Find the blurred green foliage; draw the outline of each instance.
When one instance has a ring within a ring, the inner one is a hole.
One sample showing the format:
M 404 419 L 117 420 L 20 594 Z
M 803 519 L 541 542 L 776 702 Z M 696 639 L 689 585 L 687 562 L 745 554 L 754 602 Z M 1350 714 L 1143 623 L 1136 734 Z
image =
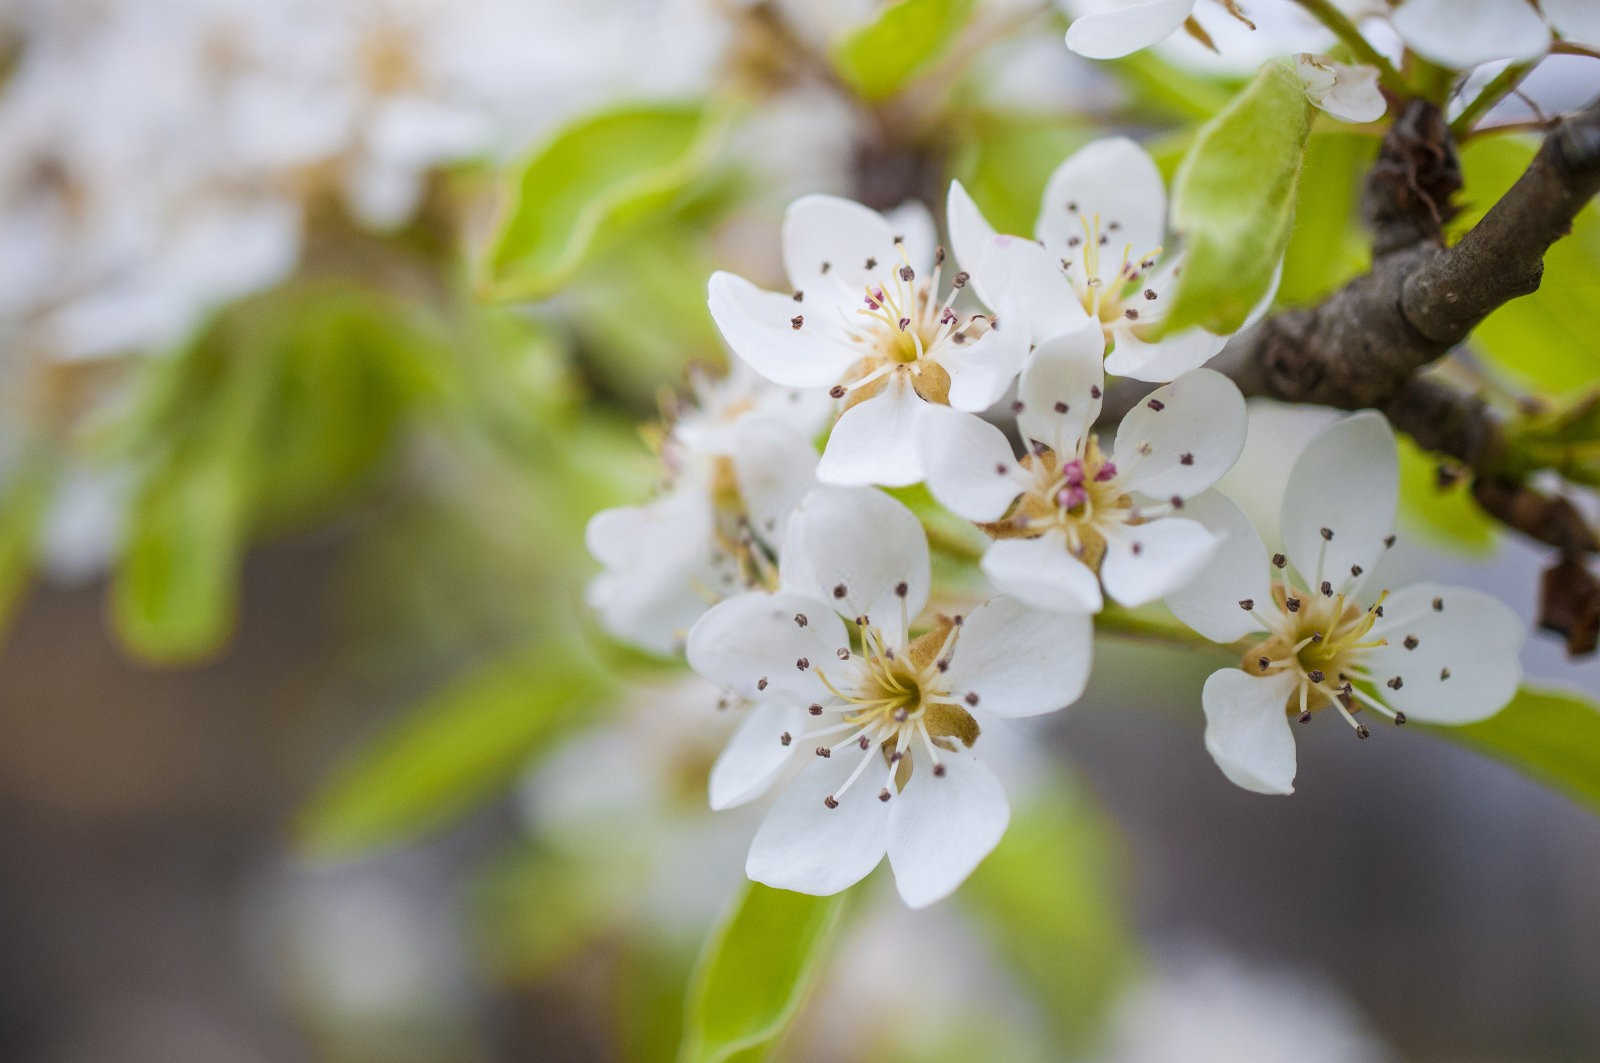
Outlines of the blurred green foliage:
M 1524 686 L 1508 706 L 1489 719 L 1465 726 L 1428 728 L 1432 733 L 1466 745 L 1511 765 L 1532 777 L 1563 792 L 1596 813 L 1600 813 L 1600 707 L 1592 697 L 1577 692 Z
M 1050 115 L 1017 115 L 992 112 L 977 112 L 966 117 L 968 132 L 951 162 L 951 175 L 961 181 L 997 232 L 1024 235 L 1033 234 L 1048 176 L 1073 152 L 1096 134 L 1086 124 Z
M 49 459 L 42 456 L 30 456 L 22 459 L 0 486 L 0 632 L 4 631 L 28 584 L 33 565 L 38 527 L 53 486 Z
M 1544 274 L 1539 290 L 1504 304 L 1476 328 L 1470 344 L 1518 383 L 1543 393 L 1561 395 L 1592 386 L 1595 378 L 1594 341 L 1600 334 L 1600 208 L 1592 201 L 1579 212 L 1569 235 L 1553 244 L 1546 253 Z M 1463 212 L 1449 225 L 1453 233 L 1463 232 L 1477 222 L 1523 172 L 1539 145 L 1535 139 L 1502 135 L 1474 137 L 1459 152 L 1465 184 Z
M 1310 130 L 1312 108 L 1297 75 L 1284 63 L 1266 64 L 1253 81 L 1201 129 L 1178 171 L 1172 190 L 1171 225 L 1182 238 L 1186 258 L 1164 329 L 1172 332 L 1195 324 L 1221 334 L 1234 333 L 1269 290 L 1277 264 L 1289 241 L 1295 201 L 1295 191 Z
M 725 127 L 725 115 L 699 105 L 640 105 L 603 112 L 570 125 L 532 155 L 514 176 L 514 202 L 501 224 L 486 265 L 484 282 L 490 299 L 525 300 L 549 296 L 570 280 L 591 255 L 622 240 L 631 226 L 674 200 L 710 163 Z
M 894 95 L 946 51 L 970 19 L 977 0 L 897 0 L 884 6 L 872 21 L 848 33 L 833 48 L 831 57 L 835 71 L 864 100 L 876 103 Z
M 1314 129 L 1307 142 L 1304 163 L 1296 189 L 1293 226 L 1285 252 L 1283 272 L 1276 300 L 1281 305 L 1295 306 L 1311 304 L 1362 272 L 1371 260 L 1368 241 L 1361 224 L 1359 204 L 1364 175 L 1376 156 L 1380 140 L 1376 137 L 1339 129 Z
M 689 992 L 680 1063 L 710 1063 L 761 1058 L 798 1011 L 819 972 L 842 914 L 846 896 L 817 897 L 775 889 L 747 882 L 707 942 L 694 973 Z
M 1399 516 L 1407 529 L 1418 534 L 1431 545 L 1477 556 L 1486 556 L 1492 552 L 1499 539 L 1498 525 L 1487 516 L 1471 497 L 1469 476 L 1448 474 L 1441 479 L 1441 461 L 1417 447 L 1407 436 L 1397 436 L 1399 459 Z

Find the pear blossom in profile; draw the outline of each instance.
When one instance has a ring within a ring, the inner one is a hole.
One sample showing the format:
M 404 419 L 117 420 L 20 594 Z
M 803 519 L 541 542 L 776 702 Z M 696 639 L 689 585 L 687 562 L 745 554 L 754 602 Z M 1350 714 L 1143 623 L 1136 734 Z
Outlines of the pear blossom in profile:
M 776 581 L 777 548 L 788 513 L 814 482 L 816 455 L 811 440 L 827 412 L 825 404 L 796 390 L 776 388 L 740 368 L 719 381 L 698 374 L 691 379 L 697 402 L 678 414 L 661 441 L 661 457 L 667 472 L 667 488 L 649 503 L 603 510 L 591 519 L 585 534 L 589 551 L 605 568 L 588 587 L 588 601 L 612 636 L 662 655 L 680 650 L 688 629 L 710 604 L 724 596 Z
M 1023 331 L 1007 325 L 1006 299 L 990 304 L 999 314 L 976 313 L 955 305 L 967 283 L 966 273 L 956 273 L 946 294 L 940 295 L 946 255 L 936 247 L 932 222 L 923 208 L 902 209 L 889 218 L 852 201 L 812 194 L 790 204 L 782 229 L 783 259 L 792 291 L 768 292 L 733 274 L 718 271 L 708 282 L 711 314 L 730 347 L 759 374 L 784 387 L 822 390 L 840 402 L 843 411 L 830 436 L 817 472 L 823 482 L 901 486 L 924 479 L 928 441 L 967 430 L 974 419 L 961 411 L 982 411 L 1007 390 L 1028 351 Z
M 1600 7 L 1591 0 L 1544 0 L 1538 5 L 1500 0 L 1406 0 L 1389 16 L 1392 26 L 1405 45 L 1430 60 L 1462 71 L 1495 60 L 1528 60 L 1543 55 L 1551 47 L 1553 30 L 1567 41 L 1588 46 L 1600 45 Z
M 1218 538 L 1186 514 L 1187 500 L 1209 488 L 1233 463 L 1243 446 L 1246 430 L 1245 404 L 1236 386 L 1220 373 L 1199 368 L 1152 392 L 1122 419 L 1112 451 L 1103 450 L 1092 428 L 1101 410 L 1104 380 L 1099 328 L 1090 322 L 1039 346 L 1021 377 L 1015 409 L 1026 453 L 1019 461 L 1002 432 L 988 424 L 962 447 L 936 456 L 928 487 L 945 506 L 981 525 L 995 540 L 980 564 L 997 589 L 1040 609 L 1092 614 L 1103 606 L 1101 587 L 1123 605 L 1136 606 L 1156 600 L 1193 578 L 1217 551 Z
M 1203 689 L 1207 749 L 1229 779 L 1245 789 L 1268 794 L 1291 794 L 1297 763 L 1290 720 L 1306 721 L 1332 708 L 1364 739 L 1371 732 L 1356 716 L 1365 710 L 1400 724 L 1413 719 L 1435 724 L 1467 724 L 1493 715 L 1511 699 L 1518 686 L 1524 626 L 1503 603 L 1477 590 L 1422 583 L 1394 591 L 1374 589 L 1374 571 L 1392 543 L 1399 473 L 1394 437 L 1382 415 L 1368 411 L 1341 420 L 1319 432 L 1293 465 L 1281 511 L 1286 551 L 1270 557 L 1252 526 L 1233 503 L 1215 491 L 1194 500 L 1188 511 L 1225 539 L 1217 555 L 1193 582 L 1165 599 L 1174 614 L 1203 635 L 1222 644 L 1249 639 L 1239 667 L 1213 672 Z
M 900 895 L 913 908 L 929 904 L 952 892 L 997 844 L 1010 818 L 1005 789 L 974 751 L 981 741 L 980 717 L 1037 716 L 1077 699 L 1090 671 L 1091 631 L 1087 617 L 1038 613 L 1009 598 L 991 599 L 964 616 L 921 617 L 930 589 L 929 552 L 921 525 L 905 506 L 872 488 L 822 486 L 811 491 L 794 512 L 784 541 L 780 586 L 728 598 L 708 611 L 688 634 L 689 665 L 733 696 L 753 699 L 754 705 L 712 770 L 710 797 L 713 808 L 739 806 L 786 780 L 751 844 L 746 867 L 749 877 L 771 886 L 819 895 L 837 893 L 868 875 L 887 854 Z
M 1048 180 L 1032 241 L 996 233 L 958 181 L 949 191 L 948 212 L 953 250 L 981 299 L 1008 298 L 1015 318 L 1036 344 L 1064 332 L 1086 317 L 1099 324 L 1107 351 L 1106 372 L 1151 382 L 1166 382 L 1202 365 L 1220 351 L 1228 338 L 1197 327 L 1159 336 L 1182 264 L 1182 255 L 1165 253 L 1166 187 L 1152 158 L 1134 141 L 1118 137 L 1093 141 L 1065 160 Z M 1271 300 L 1269 291 L 1257 313 Z
M 1295 69 L 1305 88 L 1307 98 L 1316 106 L 1334 117 L 1347 121 L 1360 123 L 1377 121 L 1387 111 L 1387 103 L 1378 87 L 1379 73 L 1376 67 L 1363 64 L 1347 64 L 1301 52 L 1295 58 Z

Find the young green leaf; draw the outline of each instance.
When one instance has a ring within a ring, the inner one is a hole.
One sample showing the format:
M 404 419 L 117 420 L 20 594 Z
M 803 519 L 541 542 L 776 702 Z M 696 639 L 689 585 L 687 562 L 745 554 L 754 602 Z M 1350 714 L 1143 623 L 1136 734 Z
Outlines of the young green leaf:
M 1172 196 L 1172 226 L 1179 235 L 1186 257 L 1165 329 L 1171 331 L 1197 325 L 1221 334 L 1236 331 L 1269 289 L 1289 239 L 1294 212 L 1295 192 L 1313 114 L 1297 75 L 1283 62 L 1264 65 L 1255 79 L 1200 131 L 1177 173 Z
M 1508 706 L 1489 719 L 1465 726 L 1433 728 L 1434 733 L 1455 740 L 1505 762 L 1565 793 L 1600 814 L 1600 707 L 1591 698 L 1575 692 L 1524 686 Z
M 1427 541 L 1471 555 L 1482 556 L 1489 554 L 1498 542 L 1498 527 L 1472 499 L 1467 477 L 1441 480 L 1439 459 L 1420 449 L 1406 436 L 1398 436 L 1400 481 L 1400 516 L 1407 530 L 1416 532 Z
M 970 18 L 976 0 L 899 0 L 884 7 L 875 19 L 846 35 L 833 49 L 832 59 L 836 71 L 863 99 L 876 102 L 894 95 L 945 51 Z
M 51 479 L 45 462 L 24 457 L 18 461 L 0 487 L 0 632 L 4 629 L 27 587 L 34 561 L 34 547 L 36 532 L 50 496 Z
M 525 300 L 546 297 L 566 283 L 594 251 L 618 239 L 630 225 L 668 206 L 707 166 L 720 140 L 723 119 L 701 107 L 663 104 L 638 106 L 602 112 L 567 127 L 522 165 L 515 178 L 514 202 L 501 224 L 488 259 L 485 281 L 490 299 Z
M 845 895 L 819 897 L 774 889 L 753 882 L 746 883 L 707 942 L 690 983 L 679 1063 L 718 1063 L 755 1054 L 778 1038 L 799 1009 L 818 974 L 841 915 Z
M 1297 192 L 1292 231 L 1285 254 L 1283 272 L 1276 300 L 1290 306 L 1309 304 L 1323 297 L 1365 269 L 1369 261 L 1368 240 L 1362 228 L 1358 208 L 1363 176 L 1375 157 L 1378 141 L 1374 137 L 1343 131 L 1314 132 L 1308 140 Z
M 377 846 L 402 842 L 443 824 L 500 787 L 571 724 L 592 712 L 611 690 L 611 680 L 572 647 L 549 647 L 497 661 L 434 694 L 391 732 L 336 772 L 303 810 L 297 823 L 300 843 L 314 857 L 349 858 Z
M 1053 116 L 1028 116 L 983 112 L 972 116 L 971 130 L 952 165 L 953 175 L 959 178 L 997 232 L 1027 234 L 1033 233 L 1043 193 L 1050 175 L 1063 160 L 1092 137 L 1091 129 Z

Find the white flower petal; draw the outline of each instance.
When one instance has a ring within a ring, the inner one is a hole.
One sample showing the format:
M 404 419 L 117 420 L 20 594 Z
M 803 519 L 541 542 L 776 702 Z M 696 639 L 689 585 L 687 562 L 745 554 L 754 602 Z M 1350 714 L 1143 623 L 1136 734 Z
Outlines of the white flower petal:
M 919 762 L 905 789 L 891 801 L 887 851 L 899 894 L 910 908 L 922 908 L 951 894 L 998 844 L 1009 822 L 1009 805 L 1003 788 L 994 774 L 969 751 L 940 754 L 944 775 L 935 777 L 925 762 Z
M 746 862 L 746 874 L 753 880 L 772 887 L 816 895 L 834 894 L 861 880 L 875 868 L 885 854 L 892 801 L 882 803 L 862 779 L 838 801 L 838 808 L 826 808 L 825 799 L 836 792 L 857 762 L 856 756 L 836 755 L 830 759 L 815 758 L 781 792 L 753 838 Z M 878 756 L 874 749 L 865 756 Z
M 1591 0 L 1541 0 L 1540 8 L 1551 26 L 1566 40 L 1593 47 L 1600 44 L 1600 5 Z
M 1205 364 L 1226 346 L 1226 338 L 1197 327 L 1188 329 L 1150 341 L 1140 338 L 1135 328 L 1125 324 L 1113 326 L 1113 347 L 1105 362 L 1105 371 L 1117 376 L 1158 383 L 1172 380 Z
M 1036 539 L 1002 539 L 989 547 L 980 564 L 981 569 L 998 590 L 1037 608 L 1054 611 L 1091 613 L 1098 612 L 1103 603 L 1098 579 L 1092 570 L 1071 554 L 1064 534 L 1056 529 Z
M 1498 712 L 1514 695 L 1521 678 L 1519 655 L 1525 635 L 1525 624 L 1495 597 L 1472 589 L 1420 583 L 1391 594 L 1383 601 L 1385 616 L 1375 626 L 1372 634 L 1388 639 L 1388 645 L 1371 650 L 1365 661 L 1382 700 L 1418 721 L 1441 724 L 1464 724 L 1484 719 Z M 1388 685 L 1396 675 L 1402 680 L 1399 690 Z
M 1184 517 L 1201 523 L 1221 541 L 1210 561 L 1191 582 L 1165 596 L 1168 608 L 1184 623 L 1214 642 L 1228 643 L 1260 630 L 1262 626 L 1238 603 L 1247 600 L 1257 603 L 1256 610 L 1271 610 L 1268 557 L 1259 535 L 1239 507 L 1217 491 L 1206 492 L 1185 503 Z
M 1288 556 L 1311 589 L 1324 579 L 1339 587 L 1349 580 L 1354 565 L 1370 576 L 1394 527 L 1398 485 L 1398 462 L 1394 435 L 1383 415 L 1365 410 L 1329 426 L 1308 443 L 1291 470 L 1282 506 L 1280 520 Z M 1321 531 L 1332 531 L 1332 538 L 1325 541 Z
M 1102 407 L 1105 378 L 1103 366 L 1104 340 L 1097 322 L 1090 322 L 1039 345 L 1022 373 L 1018 385 L 1018 399 L 1023 405 L 1018 415 L 1018 427 L 1025 441 L 1043 442 L 1060 454 L 1075 453 L 1078 441 L 1088 434 Z
M 932 406 L 927 431 L 927 486 L 936 499 L 948 509 L 971 521 L 991 521 L 1000 517 L 1031 481 L 1015 461 L 1010 443 L 1002 431 L 977 415 Z
M 898 234 L 883 215 L 852 200 L 826 195 L 806 195 L 794 201 L 786 211 L 781 235 L 784 266 L 790 282 L 819 311 L 829 311 L 836 305 L 852 310 L 859 302 L 867 284 L 880 281 L 889 269 L 898 268 L 900 255 L 893 238 Z M 868 260 L 875 261 L 872 269 L 866 266 Z
M 1408 0 L 1390 15 L 1391 25 L 1410 48 L 1429 59 L 1462 71 L 1491 60 L 1529 58 L 1542 53 L 1550 43 L 1549 29 L 1531 5 L 1513 0 Z
M 1243 449 L 1248 423 L 1244 398 L 1230 379 L 1210 369 L 1197 369 L 1152 392 L 1121 420 L 1113 452 L 1120 484 L 1154 498 L 1190 497 L 1209 488 L 1231 467 Z
M 708 606 L 707 591 L 723 591 L 722 571 L 713 563 L 712 522 L 709 502 L 699 486 L 685 485 L 644 506 L 620 507 L 599 512 L 589 522 L 585 536 L 590 553 L 607 568 L 591 581 L 585 597 L 609 633 L 618 638 L 657 654 L 675 653 L 687 632 Z
M 821 486 L 809 493 L 794 511 L 782 546 L 781 569 L 784 589 L 829 603 L 840 613 L 848 617 L 868 616 L 876 626 L 899 637 L 902 606 L 909 618 L 915 618 L 926 604 L 930 585 L 930 562 L 926 537 L 919 521 L 904 505 L 876 489 Z M 896 592 L 902 584 L 907 592 L 902 596 Z
M 1014 599 L 1002 596 L 989 600 L 966 616 L 946 676 L 951 695 L 966 699 L 979 710 L 1001 717 L 1031 716 L 1054 711 L 1075 702 L 1085 688 L 1092 661 L 1092 619 L 1088 614 L 1037 611 Z
M 1131 245 L 1132 256 L 1145 256 L 1161 245 L 1165 225 L 1166 195 L 1161 175 L 1148 154 L 1134 141 L 1119 137 L 1092 141 L 1064 161 L 1051 176 L 1045 191 L 1036 233 L 1053 258 L 1066 258 L 1077 267 L 1082 251 L 1068 244 L 1069 237 L 1085 238 L 1084 220 L 1098 216 L 1101 233 L 1108 237 L 1098 273 L 1108 283 L 1115 278 L 1123 263 L 1122 245 Z M 1173 3 L 1160 6 L 1187 7 L 1187 3 Z
M 887 211 L 884 216 L 893 235 L 901 237 L 907 260 L 920 278 L 932 269 L 937 241 L 937 227 L 929 208 L 921 202 L 913 200 L 904 203 Z M 899 259 L 898 255 L 890 261 L 895 269 L 899 267 Z
M 1029 347 L 1029 332 L 1023 327 L 1005 326 L 1002 321 L 1002 327 L 987 331 L 976 340 L 959 345 L 947 341 L 937 346 L 935 359 L 950 377 L 949 402 L 956 409 L 973 412 L 985 411 L 1007 392 L 1026 359 Z
M 709 781 L 709 800 L 711 809 L 720 810 L 734 807 L 759 797 L 768 789 L 795 752 L 796 747 L 783 745 L 780 735 L 800 733 L 808 717 L 805 711 L 796 705 L 766 703 L 751 706 L 711 769 Z
M 971 282 L 980 299 L 995 312 L 1004 327 L 1023 327 L 1033 345 L 1073 328 L 1089 320 L 1059 262 L 1033 240 L 995 233 L 959 182 L 952 182 L 948 198 L 948 215 L 957 262 L 971 275 Z
M 1174 517 L 1165 517 L 1135 527 L 1121 526 L 1107 530 L 1107 551 L 1101 567 L 1101 576 L 1106 592 L 1125 606 L 1134 607 L 1149 603 L 1183 587 L 1197 576 L 1217 551 L 1221 541 L 1197 521 Z
M 1287 700 L 1297 683 L 1296 673 L 1286 671 L 1265 677 L 1253 677 L 1238 669 L 1228 668 L 1213 673 L 1203 687 L 1202 700 L 1206 718 L 1205 747 L 1230 781 L 1245 789 L 1264 794 L 1292 794 L 1296 763 L 1295 743 L 1286 711 Z
M 827 690 L 816 677 L 815 665 L 834 660 L 835 651 L 850 644 L 842 623 L 826 602 L 795 593 L 770 593 L 755 591 L 729 598 L 708 609 L 687 633 L 687 658 L 690 668 L 719 687 L 742 697 L 802 706 L 828 700 Z
M 1356 65 L 1340 63 L 1301 52 L 1295 58 L 1296 70 L 1305 86 L 1307 96 L 1313 104 L 1331 115 L 1346 121 L 1360 123 L 1377 121 L 1387 111 L 1387 103 L 1378 87 L 1379 73 L 1376 67 L 1363 64 Z
M 1178 29 L 1193 10 L 1195 0 L 1114 0 L 1093 5 L 1098 9 L 1077 18 L 1070 24 L 1065 41 L 1072 51 L 1091 59 L 1110 59 L 1122 57 L 1164 40 Z
M 818 458 L 810 440 L 791 429 L 787 424 L 765 416 L 746 415 L 737 422 L 731 434 L 735 445 L 729 455 L 749 520 L 759 535 L 774 543 L 782 535 L 789 513 L 815 482 L 815 470 Z
M 1248 426 L 1244 448 L 1235 464 L 1216 486 L 1242 509 L 1265 543 L 1272 550 L 1282 549 L 1283 541 L 1279 522 L 1282 502 L 1294 462 L 1318 431 L 1348 415 L 1325 407 L 1282 403 L 1264 398 L 1253 398 L 1247 401 Z
M 735 274 L 719 271 L 713 274 L 708 285 L 708 306 L 719 331 L 732 350 L 762 377 L 788 387 L 822 387 L 834 384 L 858 358 L 858 353 L 832 336 L 830 323 L 815 320 L 826 315 L 813 313 L 811 323 L 795 328 L 792 320 L 797 316 L 804 318 L 806 306 L 794 302 L 790 296 L 763 290 Z
M 918 395 L 902 373 L 892 373 L 882 391 L 848 409 L 834 425 L 816 471 L 817 479 L 829 484 L 903 486 L 921 481 L 925 476 L 920 418 L 927 403 Z

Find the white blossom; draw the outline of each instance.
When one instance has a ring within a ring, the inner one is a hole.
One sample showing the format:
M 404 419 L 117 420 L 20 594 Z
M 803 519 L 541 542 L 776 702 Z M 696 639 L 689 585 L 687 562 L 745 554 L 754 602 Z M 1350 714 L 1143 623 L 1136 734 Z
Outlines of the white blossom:
M 1428 59 L 1456 69 L 1467 69 L 1498 59 L 1530 59 L 1545 54 L 1552 42 L 1552 29 L 1566 39 L 1586 45 L 1600 45 L 1600 7 L 1591 0 L 1545 0 L 1538 6 L 1513 0 L 1407 0 L 1391 14 L 1392 27 L 1409 48 Z
M 1393 591 L 1373 591 L 1374 572 L 1393 537 L 1399 468 L 1393 434 L 1382 416 L 1370 411 L 1345 418 L 1316 435 L 1295 462 L 1281 507 L 1285 551 L 1271 556 L 1237 506 L 1215 491 L 1194 499 L 1188 511 L 1225 540 L 1214 558 L 1194 581 L 1165 600 L 1178 618 L 1215 642 L 1249 641 L 1238 668 L 1219 669 L 1205 683 L 1206 747 L 1228 778 L 1245 789 L 1274 794 L 1292 793 L 1296 759 L 1290 720 L 1307 721 L 1331 707 L 1364 739 L 1370 732 L 1354 715 L 1367 710 L 1402 724 L 1409 718 L 1436 724 L 1466 724 L 1493 715 L 1513 696 L 1520 678 L 1518 655 L 1525 631 L 1516 616 L 1498 600 L 1475 590 L 1424 583 Z
M 1203 525 L 1185 516 L 1187 500 L 1210 487 L 1231 465 L 1245 442 L 1245 404 L 1233 382 L 1213 371 L 1199 368 L 1153 391 L 1121 420 L 1112 452 L 1103 451 L 1093 429 L 1102 405 L 1104 380 L 1098 327 L 1091 322 L 1039 346 L 1021 377 L 1015 409 L 1026 454 L 1018 461 L 1003 433 L 986 422 L 935 460 L 928 485 L 943 505 L 983 526 L 997 540 L 984 554 L 981 567 L 999 590 L 1041 609 L 1092 613 L 1102 606 L 1101 585 L 1117 601 L 1133 607 L 1159 598 L 1190 580 L 1210 560 L 1219 542 Z
M 1333 35 L 1312 16 L 1290 0 L 1229 3 L 1219 0 L 1063 0 L 1061 7 L 1074 17 L 1065 40 L 1073 51 L 1092 59 L 1113 59 L 1151 46 L 1167 61 L 1205 74 L 1247 75 L 1268 59 L 1305 50 L 1323 50 L 1333 42 Z M 1197 33 L 1188 32 L 1185 23 L 1197 28 Z
M 746 869 L 752 880 L 813 895 L 838 892 L 866 876 L 887 854 L 902 899 L 915 908 L 951 893 L 998 842 L 1010 818 L 1003 786 L 974 752 L 981 734 L 978 716 L 1030 716 L 1060 708 L 1080 695 L 1089 673 L 1091 631 L 1087 617 L 1036 613 L 1008 598 L 994 598 L 965 615 L 920 619 L 930 588 L 929 553 L 921 525 L 905 506 L 870 488 L 818 487 L 801 502 L 784 538 L 780 588 L 728 598 L 708 611 L 691 630 L 686 651 L 691 667 L 718 686 L 756 703 L 713 770 L 712 806 L 729 807 L 753 799 L 787 776 L 752 843 Z
M 1376 67 L 1364 64 L 1346 64 L 1306 53 L 1295 55 L 1295 70 L 1305 87 L 1307 97 L 1313 104 L 1336 118 L 1352 122 L 1371 122 L 1380 119 L 1387 109 L 1387 103 L 1378 87 L 1379 73 Z
M 1023 329 L 1005 326 L 1007 298 L 991 303 L 998 315 L 968 312 L 955 306 L 968 277 L 958 272 L 941 298 L 945 256 L 925 208 L 906 207 L 886 216 L 843 198 L 812 194 L 790 204 L 783 224 L 782 251 L 791 291 L 766 291 L 731 273 L 715 272 L 708 285 L 710 313 L 732 349 L 757 372 L 781 386 L 823 390 L 841 403 L 842 412 L 830 435 L 817 474 L 824 482 L 900 486 L 924 479 L 928 448 L 944 435 L 960 432 L 971 418 L 961 411 L 982 411 L 1004 395 L 1027 353 Z
M 1227 338 L 1196 327 L 1157 337 L 1182 267 L 1182 254 L 1164 255 L 1166 191 L 1158 169 L 1143 148 L 1124 137 L 1094 140 L 1064 161 L 1048 180 L 1035 230 L 1036 241 L 996 234 L 958 181 L 950 187 L 948 211 L 952 245 L 959 262 L 971 273 L 974 290 L 986 301 L 1006 297 L 1033 343 L 1039 343 L 1074 327 L 1086 317 L 1099 323 L 1107 349 L 1106 372 L 1153 382 L 1167 382 L 1204 363 L 1221 350 Z M 1259 316 L 1272 296 L 1269 291 L 1252 317 Z
M 612 635 L 663 655 L 680 649 L 687 630 L 709 605 L 723 596 L 775 581 L 777 549 L 789 512 L 814 481 L 816 454 L 810 440 L 826 410 L 802 392 L 772 387 L 749 373 L 737 371 L 721 382 L 695 377 L 697 403 L 679 416 L 662 441 L 662 460 L 669 476 L 666 491 L 646 504 L 607 509 L 593 516 L 585 533 L 589 551 L 605 568 L 589 585 L 588 600 Z

